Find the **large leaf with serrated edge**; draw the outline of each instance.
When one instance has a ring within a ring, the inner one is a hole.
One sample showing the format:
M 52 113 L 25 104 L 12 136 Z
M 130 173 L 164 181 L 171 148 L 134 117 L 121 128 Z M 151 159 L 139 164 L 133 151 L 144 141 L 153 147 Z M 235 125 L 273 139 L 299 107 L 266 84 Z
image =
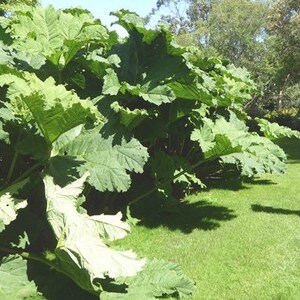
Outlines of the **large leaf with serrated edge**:
M 127 251 L 118 251 L 108 247 L 105 243 L 103 239 L 113 240 L 117 238 L 122 238 L 129 230 L 129 226 L 121 220 L 121 213 L 114 216 L 90 216 L 84 213 L 78 213 L 76 206 L 76 200 L 83 189 L 83 184 L 87 177 L 87 173 L 83 177 L 62 188 L 54 183 L 52 177 L 46 176 L 44 180 L 47 203 L 47 218 L 53 230 L 58 242 L 55 251 L 59 264 L 58 271 L 62 271 L 71 278 L 82 288 L 88 291 L 94 291 L 98 292 L 102 289 L 98 280 L 107 276 L 111 278 L 131 276 L 136 275 L 142 268 L 144 264 L 144 260 L 138 260 L 136 256 L 131 250 Z
M 33 74 L 24 73 L 20 73 L 20 76 L 9 74 L 0 75 L 0 86 L 9 85 L 7 95 L 13 103 L 20 103 L 15 107 L 23 106 L 27 108 L 22 110 L 20 117 L 29 121 L 35 122 L 48 143 L 52 143 L 63 133 L 85 122 L 87 118 L 96 119 L 100 116 L 99 112 L 93 106 L 90 102 L 79 99 L 75 93 L 69 91 L 62 85 L 56 85 L 54 79 L 51 77 L 42 82 L 38 77 Z M 20 110 L 14 111 L 14 106 L 12 106 L 12 111 L 16 113 L 20 114 Z
M 57 10 L 50 6 L 44 9 L 41 7 L 32 8 L 27 5 L 16 10 L 16 13 L 10 18 L 11 22 L 8 22 L 8 30 L 12 33 L 13 41 L 13 47 L 18 50 L 17 56 L 21 59 L 25 59 L 30 65 L 35 66 L 32 62 L 37 59 L 41 62 L 35 65 L 42 66 L 47 58 L 50 61 L 61 68 L 65 66 L 88 41 L 93 41 L 98 40 L 104 42 L 108 39 L 109 35 L 107 30 L 99 21 L 95 20 L 89 12 L 85 10 L 76 9 L 64 11 Z
M 147 101 L 157 105 L 161 105 L 163 103 L 169 103 L 175 100 L 177 98 L 172 90 L 172 89 L 165 85 L 161 85 L 157 86 L 155 84 L 154 86 L 152 82 L 148 82 L 141 86 L 141 88 L 139 94 L 143 99 Z
M 189 297 L 195 288 L 193 281 L 183 274 L 178 264 L 162 260 L 155 259 L 149 261 L 146 265 L 143 271 L 140 272 L 137 276 L 129 278 L 125 281 L 129 284 L 129 291 L 137 288 L 147 290 L 153 295 L 157 297 L 161 297 L 164 295 L 172 295 L 181 298 Z
M 11 255 L 2 259 L 0 263 L 0 300 L 7 300 L 28 299 L 31 297 L 38 295 L 37 291 L 37 287 L 35 286 L 34 282 L 29 280 L 27 274 L 27 261 L 16 255 L 15 256 Z
M 270 122 L 264 119 L 256 118 L 255 118 L 261 131 L 262 131 L 267 138 L 272 139 L 276 139 L 284 137 L 294 137 L 300 139 L 300 132 L 296 130 L 292 130 L 291 128 L 284 126 L 280 126 L 279 124 Z
M 4 230 L 6 225 L 8 225 L 17 218 L 18 211 L 21 209 L 25 208 L 27 205 L 27 201 L 23 199 L 20 199 L 15 196 L 17 193 L 28 181 L 29 180 L 25 179 L 9 187 L 6 192 L 4 192 L 0 193 L 0 232 Z
M 18 210 L 23 208 L 27 206 L 27 201 L 13 198 L 9 193 L 3 194 L 5 195 L 0 196 L 0 233 L 6 227 L 4 226 L 9 224 L 16 219 Z
M 97 189 L 101 191 L 109 190 L 110 191 L 126 191 L 130 186 L 131 180 L 128 171 L 140 173 L 143 171 L 143 167 L 148 157 L 147 149 L 141 145 L 139 141 L 133 138 L 127 141 L 124 137 L 119 141 L 115 141 L 113 135 L 105 139 L 99 132 L 99 130 L 90 130 L 83 133 L 61 149 L 62 153 L 66 153 L 71 156 L 74 156 L 85 163 L 78 168 L 82 175 L 87 171 L 90 173 L 89 182 L 92 185 Z
M 118 114 L 120 124 L 124 125 L 129 130 L 134 128 L 148 116 L 149 114 L 146 109 L 138 109 L 130 110 L 129 108 L 125 108 L 120 105 L 117 101 L 115 101 L 110 106 L 113 111 Z
M 119 283 L 125 283 L 129 286 L 127 289 L 127 293 L 120 294 L 114 293 L 105 293 L 101 294 L 101 299 L 108 300 L 133 300 L 143 299 L 150 300 L 163 297 L 167 295 L 176 297 L 176 299 L 189 297 L 195 288 L 194 282 L 184 275 L 177 264 L 172 262 L 166 262 L 168 261 L 154 259 L 147 262 L 143 270 L 134 277 L 116 280 Z
M 224 117 L 220 116 L 214 121 L 207 118 L 203 118 L 204 123 L 201 127 L 194 130 L 191 136 L 191 139 L 198 142 L 203 152 L 206 159 L 213 159 L 219 157 L 224 164 L 234 164 L 243 176 L 252 176 L 256 174 L 261 175 L 265 173 L 275 173 L 280 174 L 284 173 L 285 169 L 284 161 L 286 157 L 282 149 L 278 146 L 266 138 L 259 135 L 253 132 L 249 132 L 247 126 L 232 112 L 230 112 L 230 117 L 228 121 Z
M 104 82 L 102 90 L 103 94 L 110 95 L 117 95 L 121 86 L 121 85 L 119 82 L 117 75 L 113 69 L 110 68 L 105 70 L 107 74 L 103 77 Z

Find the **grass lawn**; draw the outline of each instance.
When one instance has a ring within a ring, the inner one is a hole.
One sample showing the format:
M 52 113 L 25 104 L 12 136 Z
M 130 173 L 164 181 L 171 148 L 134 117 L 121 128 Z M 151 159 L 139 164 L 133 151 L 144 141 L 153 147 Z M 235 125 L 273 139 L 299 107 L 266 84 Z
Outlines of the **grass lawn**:
M 196 282 L 197 288 L 193 295 L 190 299 L 284 299 L 293 300 L 300 299 L 300 146 L 300 141 L 290 140 L 285 140 L 280 142 L 289 155 L 288 168 L 287 174 L 283 176 L 266 176 L 251 183 L 245 183 L 239 187 L 229 181 L 224 185 L 207 190 L 187 198 L 185 203 L 180 204 L 180 211 L 172 213 L 162 213 L 154 214 L 150 210 L 141 225 L 133 227 L 133 233 L 125 239 L 123 245 L 132 248 L 141 255 L 151 258 L 157 257 L 178 262 L 185 273 Z

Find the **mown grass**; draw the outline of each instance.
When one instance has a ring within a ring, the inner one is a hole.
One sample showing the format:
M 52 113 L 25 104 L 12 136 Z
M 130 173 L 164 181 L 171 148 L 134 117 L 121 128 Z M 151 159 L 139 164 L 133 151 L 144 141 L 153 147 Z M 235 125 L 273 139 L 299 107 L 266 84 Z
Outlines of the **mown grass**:
M 284 147 L 289 156 L 287 175 L 281 176 L 269 176 L 238 186 L 232 180 L 221 185 L 189 197 L 180 206 L 180 210 L 172 213 L 154 213 L 150 210 L 144 215 L 145 219 L 142 224 L 133 228 L 133 233 L 125 239 L 123 245 L 132 248 L 141 255 L 151 258 L 156 257 L 178 262 L 185 273 L 196 282 L 197 288 L 190 300 L 209 299 L 300 299 L 300 141 L 292 140 L 281 140 L 280 145 Z

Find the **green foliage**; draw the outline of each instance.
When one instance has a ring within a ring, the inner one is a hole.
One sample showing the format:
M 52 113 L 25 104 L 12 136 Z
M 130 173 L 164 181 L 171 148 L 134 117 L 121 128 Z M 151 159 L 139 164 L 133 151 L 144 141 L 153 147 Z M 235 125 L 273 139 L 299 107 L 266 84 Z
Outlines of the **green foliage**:
M 267 38 L 264 43 L 267 50 L 263 59 L 263 63 L 261 67 L 263 71 L 261 78 L 265 87 L 263 97 L 266 109 L 270 111 L 275 110 L 280 110 L 284 108 L 289 108 L 294 106 L 298 106 L 298 89 L 299 77 L 300 39 L 298 33 L 300 29 L 299 24 L 300 15 L 298 1 L 290 0 L 273 1 L 269 9 L 266 27 Z M 258 104 L 262 101 L 257 101 Z M 288 125 L 287 123 L 281 125 Z
M 196 21 L 195 39 L 208 55 L 212 50 L 225 58 L 229 60 L 236 65 L 245 67 L 254 73 L 258 73 L 259 60 L 264 52 L 263 40 L 264 38 L 264 26 L 266 21 L 267 7 L 262 1 L 229 0 L 217 1 L 211 4 L 210 11 L 207 19 L 201 19 Z M 190 10 L 200 11 L 196 7 L 198 1 L 192 1 L 194 6 Z M 198 16 L 193 16 L 194 20 Z M 255 64 L 252 63 L 255 58 Z
M 287 98 L 285 104 L 284 102 L 284 107 L 290 107 L 288 108 L 295 107 L 300 108 L 300 84 L 298 83 L 294 84 L 294 85 L 287 87 L 286 92 L 286 96 Z
M 280 125 L 276 123 L 272 123 L 264 119 L 262 119 L 256 118 L 256 122 L 257 121 L 261 131 L 262 131 L 267 138 L 272 139 L 277 139 L 285 137 L 295 137 L 300 139 L 300 132 L 296 130 L 292 130 L 291 128 L 284 126 L 280 126 Z
M 266 25 L 268 9 L 267 1 L 225 0 L 163 0 L 157 2 L 156 7 L 150 15 L 163 13 L 161 17 L 162 21 L 170 25 L 173 30 L 177 33 L 177 39 L 180 44 L 187 46 L 192 44 L 200 48 L 203 54 L 208 56 L 217 55 L 229 60 L 236 65 L 245 67 L 255 74 L 260 72 L 259 67 L 265 51 L 264 46 L 264 30 Z
M 80 162 L 85 161 L 84 165 L 80 165 L 80 173 L 87 171 L 90 173 L 90 179 L 87 181 L 100 191 L 125 191 L 129 188 L 131 180 L 127 172 L 132 171 L 141 173 L 143 171 L 143 167 L 148 157 L 147 149 L 141 145 L 136 139 L 130 139 L 130 141 L 126 141 L 124 137 L 122 139 L 118 144 L 114 145 L 113 136 L 105 139 L 99 135 L 99 130 L 91 130 L 81 134 L 62 148 L 61 152 L 66 152 L 73 157 L 77 157 Z
M 6 14 L 7 12 L 11 11 L 13 7 L 17 5 L 24 4 L 34 6 L 36 6 L 41 3 L 40 2 L 39 0 L 1 0 L 0 3 L 0 15 L 2 16 Z
M 26 273 L 27 268 L 27 264 L 26 260 L 17 255 L 10 255 L 10 256 L 3 258 L 0 263 L 0 295 L 1 299 L 5 300 L 26 299 L 32 296 L 37 295 L 37 289 L 33 281 L 28 280 Z
M 0 232 L 4 230 L 6 225 L 8 225 L 13 221 L 16 219 L 18 210 L 19 210 L 26 207 L 27 205 L 27 201 L 23 199 L 19 199 L 18 194 L 18 190 L 24 186 L 27 183 L 27 179 L 24 180 L 19 182 L 15 184 L 10 186 L 9 191 L 1 191 L 0 196 Z
M 265 118 L 272 122 L 275 122 L 282 126 L 286 126 L 295 129 L 299 130 L 300 128 L 300 112 L 299 108 L 291 107 L 289 108 L 283 108 L 276 110 L 271 111 L 265 115 Z
M 10 196 L 8 193 L 3 195 L 0 198 L 0 231 L 4 230 L 6 225 L 8 225 L 13 221 L 16 219 L 18 210 L 23 208 L 27 206 L 26 200 L 21 200 L 15 199 Z
M 114 299 L 155 298 L 171 296 L 185 297 L 192 293 L 195 285 L 178 270 L 178 265 L 140 260 L 133 252 L 114 249 L 113 241 L 124 237 L 131 229 L 121 220 L 120 205 L 109 215 L 100 214 L 112 210 L 111 203 L 132 204 L 148 196 L 176 201 L 175 189 L 181 194 L 203 185 L 202 180 L 211 174 L 206 168 L 213 166 L 219 172 L 224 164 L 232 166 L 243 175 L 251 176 L 264 173 L 283 173 L 285 153 L 268 139 L 249 132 L 245 122 L 247 118 L 242 109 L 245 101 L 257 90 L 247 71 L 224 62 L 217 58 L 203 58 L 196 49 L 179 47 L 173 40 L 171 33 L 164 27 L 154 30 L 146 29 L 143 20 L 135 14 L 123 10 L 116 13 L 117 22 L 128 31 L 128 38 L 119 41 L 117 34 L 109 31 L 87 11 L 81 9 L 55 10 L 52 6 L 45 8 L 18 7 L 6 18 L 0 20 L 2 41 L 0 87 L 0 144 L 1 148 L 0 171 L 1 196 L 0 201 L 0 251 L 5 255 L 15 254 L 28 260 L 28 278 L 33 278 L 37 289 L 42 290 L 45 297 L 55 282 L 53 271 L 61 273 L 60 278 L 70 278 L 81 290 L 78 297 L 85 298 L 89 294 Z M 5 269 L 10 260 L 4 259 L 1 267 Z M 18 263 L 24 267 L 24 261 L 18 258 Z M 37 264 L 31 269 L 32 260 Z
M 169 294 L 180 298 L 184 298 L 189 297 L 190 291 L 194 289 L 194 283 L 184 275 L 182 273 L 177 264 L 169 262 L 158 260 L 153 260 L 146 265 L 144 270 L 140 272 L 138 276 L 129 278 L 127 282 L 132 289 L 138 289 L 140 286 L 147 290 L 152 294 L 157 297 L 161 297 Z M 160 269 L 159 273 L 155 272 Z
M 78 212 L 76 206 L 77 199 L 83 189 L 83 184 L 86 179 L 87 175 L 62 188 L 54 183 L 52 177 L 48 176 L 44 177 L 45 190 L 45 194 L 47 202 L 46 214 L 51 227 L 57 240 L 57 244 L 54 250 L 55 256 L 55 266 L 57 270 L 67 275 L 71 278 L 82 288 L 89 291 L 101 292 L 101 286 L 98 281 L 106 276 L 113 278 L 129 276 L 133 276 L 143 268 L 144 261 L 138 261 L 134 253 L 129 251 L 125 252 L 117 251 L 109 248 L 104 241 L 105 239 L 110 241 L 122 238 L 130 231 L 129 225 L 121 221 L 121 214 L 114 216 L 97 215 L 89 216 L 83 212 Z
M 129 286 L 125 294 L 113 293 L 103 293 L 103 300 L 132 299 L 138 299 L 144 295 L 143 299 L 154 299 L 163 297 L 166 295 L 171 295 L 177 298 L 185 298 L 190 296 L 190 292 L 194 290 L 195 287 L 193 282 L 182 273 L 177 264 L 156 259 L 146 263 L 145 268 L 134 277 L 131 277 L 119 280 L 119 284 L 125 284 Z
M 210 159 L 216 157 L 220 157 L 222 162 L 226 164 L 235 164 L 241 173 L 243 175 L 251 177 L 255 174 L 261 175 L 265 173 L 283 173 L 285 169 L 285 165 L 281 162 L 285 159 L 285 155 L 281 148 L 274 144 L 268 139 L 261 137 L 254 133 L 250 133 L 244 123 L 238 119 L 234 113 L 231 113 L 228 121 L 221 117 L 217 118 L 214 123 L 211 119 L 204 119 L 203 121 L 204 125 L 199 129 L 194 130 L 191 137 L 198 142 L 204 153 L 205 158 Z
M 300 51 L 299 53 L 300 40 L 299 35 L 300 25 L 299 21 L 300 15 L 299 3 L 295 0 L 279 0 L 274 2 L 269 14 L 268 25 L 268 29 L 274 41 L 273 46 L 275 51 L 278 55 L 276 57 L 279 69 L 277 74 L 276 79 L 279 84 L 279 89 L 284 83 L 285 85 L 287 79 L 294 84 L 299 82 L 299 63 Z

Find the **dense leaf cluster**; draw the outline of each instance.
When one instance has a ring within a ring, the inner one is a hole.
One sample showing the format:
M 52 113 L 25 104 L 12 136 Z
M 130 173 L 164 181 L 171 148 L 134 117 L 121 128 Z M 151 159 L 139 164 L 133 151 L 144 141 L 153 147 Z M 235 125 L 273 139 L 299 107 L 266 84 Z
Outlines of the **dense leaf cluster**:
M 246 70 L 227 65 L 217 58 L 202 58 L 194 48 L 181 48 L 175 44 L 169 31 L 163 27 L 156 30 L 146 29 L 142 19 L 126 10 L 117 12 L 118 23 L 128 31 L 128 37 L 122 40 L 114 32 L 110 32 L 87 11 L 80 9 L 56 10 L 51 6 L 45 9 L 18 6 L 6 17 L 1 19 L 0 82 L 0 186 L 0 249 L 2 257 L 0 270 L 0 299 L 22 299 L 29 297 L 79 299 L 88 299 L 87 292 L 93 297 L 104 299 L 154 299 L 167 296 L 186 297 L 195 289 L 192 281 L 184 276 L 176 264 L 140 259 L 133 252 L 114 249 L 111 244 L 115 240 L 123 238 L 131 230 L 120 213 L 102 214 L 111 210 L 111 203 L 118 202 L 117 209 L 147 197 L 174 199 L 174 188 L 184 192 L 196 186 L 205 186 L 202 182 L 209 173 L 206 168 L 213 165 L 214 173 L 226 165 L 243 175 L 250 176 L 266 173 L 284 173 L 284 152 L 268 139 L 250 131 L 245 124 L 247 117 L 242 111 L 243 103 L 256 89 Z M 77 290 L 69 279 L 77 284 Z

